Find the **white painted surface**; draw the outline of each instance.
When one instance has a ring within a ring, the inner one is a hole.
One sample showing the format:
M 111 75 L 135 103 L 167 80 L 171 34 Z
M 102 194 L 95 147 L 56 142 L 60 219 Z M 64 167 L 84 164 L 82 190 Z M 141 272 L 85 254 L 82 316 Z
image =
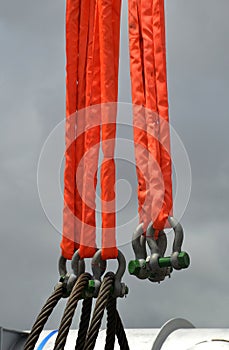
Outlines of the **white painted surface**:
M 216 350 L 221 349 L 229 349 L 229 329 L 187 329 L 183 330 L 182 329 L 175 331 L 169 336 L 162 347 L 161 350 L 202 350 L 207 349 L 211 350 L 212 349 Z M 228 340 L 228 343 L 223 341 L 211 341 L 216 340 Z
M 169 335 L 161 349 L 162 350 L 212 350 L 229 349 L 229 329 L 180 329 Z M 151 350 L 154 341 L 160 329 L 127 329 L 126 332 L 130 348 L 130 350 Z M 69 334 L 65 348 L 65 350 L 75 350 L 75 343 L 77 335 L 77 331 L 71 330 Z M 104 348 L 106 330 L 100 330 L 95 349 L 96 350 L 100 350 Z M 47 343 L 43 350 L 53 350 L 54 342 L 55 344 L 56 335 L 54 335 Z M 43 331 L 35 348 L 35 350 L 42 341 L 51 331 Z M 120 349 L 117 343 L 114 350 Z

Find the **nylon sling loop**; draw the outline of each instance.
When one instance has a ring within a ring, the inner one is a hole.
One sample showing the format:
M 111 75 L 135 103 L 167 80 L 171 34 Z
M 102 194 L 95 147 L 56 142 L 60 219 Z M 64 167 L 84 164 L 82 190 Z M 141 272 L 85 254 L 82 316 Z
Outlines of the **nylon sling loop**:
M 100 52 L 101 68 L 101 98 L 102 136 L 102 142 L 103 160 L 101 168 L 101 188 L 102 210 L 102 259 L 117 258 L 118 252 L 116 247 L 115 232 L 116 218 L 115 209 L 115 169 L 114 152 L 116 132 L 116 104 L 111 102 L 117 102 L 118 86 L 118 73 L 119 51 L 119 37 L 121 0 L 98 0 L 99 8 L 99 28 L 100 44 L 101 48 Z M 108 102 L 112 104 L 107 106 Z
M 135 0 L 129 0 L 129 32 L 130 62 L 132 93 L 135 153 L 138 182 L 139 221 L 144 223 L 144 230 L 152 220 L 157 235 L 159 231 L 166 227 L 168 215 L 172 213 L 172 190 L 169 123 L 166 71 L 165 34 L 164 0 L 151 0 L 147 1 Z
M 95 192 L 90 190 L 96 187 L 97 181 L 97 172 L 100 143 L 100 129 L 102 129 L 102 149 L 104 154 L 104 158 L 101 169 L 102 217 L 103 232 L 102 233 L 102 256 L 104 259 L 116 257 L 117 253 L 115 238 L 115 207 L 111 207 L 110 203 L 114 204 L 115 198 L 113 189 L 115 184 L 115 170 L 113 158 L 114 154 L 114 145 L 115 133 L 112 133 L 115 129 L 116 108 L 112 105 L 108 107 L 108 120 L 104 119 L 104 108 L 99 105 L 100 103 L 113 102 L 117 101 L 118 77 L 119 35 L 121 1 L 106 2 L 98 1 L 95 4 L 94 29 L 90 28 L 91 39 L 93 34 L 92 50 L 88 56 L 88 78 L 92 82 L 88 84 L 87 95 L 88 101 L 87 105 L 92 106 L 86 110 L 85 139 L 85 147 L 84 176 L 82 196 L 83 198 L 83 222 L 79 254 L 81 258 L 94 256 L 95 250 L 95 238 L 96 234 L 95 211 Z M 108 72 L 104 71 L 104 65 L 111 75 L 106 78 Z M 105 159 L 109 152 L 111 159 Z M 112 85 L 108 86 L 107 81 L 111 81 Z M 112 68 L 115 73 L 111 77 Z M 106 98 L 107 91 L 111 94 Z M 109 38 L 106 42 L 106 36 Z M 108 202 L 108 208 L 105 206 Z M 107 139 L 110 141 L 108 144 Z
M 67 62 L 66 69 L 66 139 L 64 191 L 63 232 L 61 246 L 63 256 L 70 260 L 75 250 L 79 248 L 80 237 L 82 228 L 82 198 L 81 193 L 84 169 L 83 162 L 85 135 L 84 131 L 85 123 L 86 92 L 86 83 L 85 79 L 87 64 L 88 37 L 89 17 L 90 0 L 81 1 L 77 0 L 67 0 L 66 13 L 66 58 Z M 68 111 L 68 100 L 71 101 L 72 108 Z M 72 148 L 71 156 L 66 156 Z M 80 180 L 76 183 L 76 173 Z M 74 72 L 71 68 L 74 61 Z M 67 180 L 71 177 L 71 182 Z
M 86 0 L 78 3 L 78 8 L 75 1 L 68 0 L 67 4 L 66 23 L 67 81 L 67 96 L 70 95 L 75 104 L 70 113 L 77 111 L 77 116 L 71 129 L 76 129 L 76 139 L 71 157 L 67 157 L 69 150 L 66 146 L 65 179 L 70 175 L 71 181 L 65 182 L 64 198 L 63 235 L 61 246 L 63 256 L 70 260 L 76 249 L 80 248 L 79 253 L 81 258 L 93 256 L 96 250 L 95 189 L 97 182 L 97 173 L 100 137 L 100 128 L 102 132 L 102 148 L 104 157 L 101 169 L 102 225 L 102 259 L 117 257 L 117 252 L 115 236 L 115 194 L 114 190 L 115 180 L 115 172 L 114 153 L 116 126 L 116 108 L 111 104 L 111 108 L 105 104 L 117 101 L 118 79 L 119 39 L 121 1 L 109 0 Z M 76 60 L 74 75 L 67 69 L 74 56 Z M 72 86 L 68 83 L 69 75 L 72 79 Z M 76 28 L 78 28 L 78 35 L 76 38 Z M 66 145 L 69 141 L 66 136 Z M 78 44 L 70 46 L 73 42 Z M 70 208 L 68 203 L 73 203 Z
M 85 148 L 84 171 L 84 175 L 82 189 L 83 208 L 82 213 L 82 228 L 80 242 L 80 248 L 79 253 L 81 258 L 94 256 L 96 244 L 96 235 L 95 198 L 95 190 L 97 182 L 97 172 L 100 141 L 100 109 L 99 105 L 101 100 L 100 77 L 100 65 L 99 52 L 100 48 L 99 44 L 98 27 L 98 17 L 96 1 L 91 1 L 90 6 L 89 38 L 88 45 L 88 54 L 86 78 L 86 105 L 91 106 L 96 105 L 95 108 L 91 107 L 85 111 Z M 77 176 L 76 182 L 80 181 Z
M 83 202 L 82 217 L 82 226 L 80 242 L 80 254 L 81 258 L 94 256 L 95 250 L 96 233 L 95 200 L 95 190 L 97 182 L 97 171 L 99 150 L 100 134 L 100 123 L 99 108 L 92 109 L 94 108 L 85 109 L 85 142 L 84 147 L 85 147 L 83 183 L 82 184 L 82 198 Z M 98 59 L 99 45 L 98 35 L 96 31 L 98 26 L 96 5 L 96 1 L 92 0 L 90 3 L 90 16 L 88 32 L 89 33 L 87 59 L 86 80 L 86 106 L 100 104 L 100 63 Z M 80 183 L 81 179 L 77 174 L 76 183 Z
M 79 44 L 79 28 L 80 6 L 80 0 L 77 1 L 67 0 L 66 5 L 66 56 L 67 60 L 66 67 L 66 133 L 65 137 L 66 143 L 65 160 L 64 183 L 64 198 L 63 221 L 63 232 L 61 246 L 63 256 L 67 259 L 71 259 L 75 248 L 75 206 L 76 198 L 75 177 L 76 167 L 75 130 L 75 124 L 72 116 L 76 111 L 78 107 L 78 87 L 77 83 L 78 79 L 78 66 Z

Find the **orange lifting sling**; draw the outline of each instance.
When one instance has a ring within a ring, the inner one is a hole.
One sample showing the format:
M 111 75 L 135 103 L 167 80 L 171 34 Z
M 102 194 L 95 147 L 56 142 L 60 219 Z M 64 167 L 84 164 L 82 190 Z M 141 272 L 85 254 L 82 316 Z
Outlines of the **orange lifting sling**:
M 66 53 L 67 57 L 66 98 L 66 159 L 64 179 L 65 186 L 64 191 L 63 234 L 61 245 L 63 257 L 70 259 L 77 248 L 81 258 L 94 256 L 96 247 L 95 189 L 97 182 L 97 172 L 100 142 L 102 141 L 103 160 L 101 168 L 102 230 L 102 259 L 117 258 L 115 231 L 116 218 L 115 209 L 115 170 L 114 153 L 116 130 L 116 107 L 110 103 L 117 101 L 118 87 L 118 73 L 121 0 L 67 0 L 66 19 Z M 172 215 L 172 190 L 168 104 L 166 71 L 164 0 L 129 0 L 129 37 L 132 90 L 135 153 L 138 181 L 139 218 L 145 229 L 152 220 L 156 234 L 166 226 L 168 215 Z M 76 118 L 69 117 L 77 112 Z
M 133 114 L 135 153 L 138 181 L 139 220 L 144 223 L 144 229 L 146 229 L 151 220 L 156 234 L 166 226 L 168 215 L 172 215 L 172 190 L 169 124 L 166 68 L 165 27 L 164 4 L 164 0 L 129 0 L 129 31 L 130 63 L 132 90 Z
M 95 190 L 97 179 L 97 172 L 100 141 L 100 128 L 102 132 L 102 142 L 103 160 L 101 168 L 102 229 L 102 259 L 116 258 L 118 252 L 116 247 L 115 228 L 115 170 L 114 153 L 116 130 L 116 108 L 106 103 L 117 102 L 120 22 L 121 0 L 67 0 L 66 17 L 66 57 L 67 61 L 66 70 L 66 142 L 64 184 L 63 232 L 61 246 L 63 256 L 68 259 L 72 258 L 74 251 L 78 249 L 81 258 L 94 256 L 96 247 Z M 100 107 L 84 109 L 87 107 L 103 103 Z M 76 118 L 69 117 L 77 111 Z

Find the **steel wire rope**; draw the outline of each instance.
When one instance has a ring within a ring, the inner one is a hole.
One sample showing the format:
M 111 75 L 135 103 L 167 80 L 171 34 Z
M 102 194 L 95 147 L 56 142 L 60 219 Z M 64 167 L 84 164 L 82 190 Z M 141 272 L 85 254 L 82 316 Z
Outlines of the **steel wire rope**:
M 59 284 L 56 288 L 54 292 L 52 294 L 47 300 L 40 312 L 34 324 L 25 344 L 24 349 L 25 350 L 33 350 L 42 331 L 47 321 L 53 310 L 63 295 L 63 284 Z
M 91 275 L 87 273 L 84 273 L 79 276 L 73 288 L 68 301 L 62 318 L 61 321 L 58 333 L 54 347 L 54 350 L 63 350 L 66 343 L 67 337 L 77 305 L 79 301 L 82 297 L 83 292 L 87 286 L 88 282 L 91 277 Z

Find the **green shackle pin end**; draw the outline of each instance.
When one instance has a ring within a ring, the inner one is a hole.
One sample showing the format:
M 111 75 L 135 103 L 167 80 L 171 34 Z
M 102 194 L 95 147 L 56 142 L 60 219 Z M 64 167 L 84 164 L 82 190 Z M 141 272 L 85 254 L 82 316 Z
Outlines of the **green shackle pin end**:
M 146 262 L 147 261 L 143 260 L 141 262 L 138 260 L 131 260 L 128 265 L 128 270 L 131 275 L 135 275 L 138 276 L 141 270 L 142 269 L 146 269 Z M 147 275 L 144 277 L 147 278 Z M 147 271 L 146 272 L 147 274 Z
M 184 269 L 189 267 L 190 263 L 190 258 L 188 254 L 189 253 L 184 252 L 180 252 L 177 258 L 178 259 L 178 263 L 181 269 Z M 167 267 L 168 267 L 172 266 L 171 259 L 171 257 L 162 257 L 160 258 L 159 259 L 159 264 L 160 268 Z
M 144 269 L 148 270 L 147 269 L 147 264 L 145 260 L 143 264 L 143 261 L 140 262 L 139 260 L 133 260 L 129 262 L 128 269 L 129 273 L 132 275 L 138 276 L 140 272 Z M 190 260 L 189 256 L 186 252 L 182 252 L 177 256 L 179 267 L 182 269 L 188 268 L 190 264 Z M 171 257 L 162 257 L 158 259 L 158 264 L 160 268 L 169 267 L 173 266 L 172 265 L 171 261 Z M 148 271 L 149 275 L 151 273 L 150 270 Z

